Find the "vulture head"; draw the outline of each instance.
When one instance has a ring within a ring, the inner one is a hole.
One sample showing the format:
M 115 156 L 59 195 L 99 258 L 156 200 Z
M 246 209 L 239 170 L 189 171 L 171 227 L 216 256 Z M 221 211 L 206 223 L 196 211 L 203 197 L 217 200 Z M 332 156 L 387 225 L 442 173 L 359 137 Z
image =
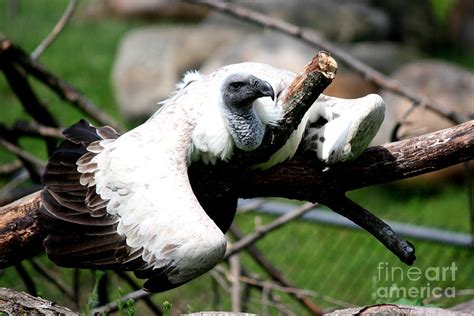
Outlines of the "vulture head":
M 263 97 L 270 97 L 274 101 L 275 95 L 272 85 L 266 81 L 247 73 L 235 73 L 228 76 L 224 81 L 222 85 L 221 91 L 224 104 L 232 108 L 244 108 L 251 107 L 256 99 Z
M 48 233 L 44 245 L 50 259 L 60 266 L 99 269 L 128 270 L 147 280 L 143 286 L 150 291 L 163 291 L 174 288 L 195 278 L 209 270 L 222 260 L 226 249 L 225 233 L 232 221 L 235 211 L 229 212 L 203 209 L 192 189 L 187 172 L 189 164 L 197 160 L 210 163 L 231 158 L 234 147 L 250 151 L 261 145 L 267 124 L 276 125 L 282 118 L 282 107 L 273 99 L 293 81 L 294 73 L 256 62 L 225 66 L 206 77 L 195 72 L 187 74 L 170 98 L 163 103 L 162 108 L 145 123 L 122 135 L 107 127 L 95 128 L 83 120 L 64 131 L 65 140 L 49 159 L 43 178 L 41 220 Z M 284 146 L 275 153 L 265 167 L 291 158 L 304 139 L 308 149 L 316 151 L 319 159 L 331 162 L 354 156 L 365 147 L 378 129 L 383 118 L 383 101 L 376 95 L 350 101 L 321 96 L 310 109 Z M 323 126 L 313 126 L 311 132 L 305 132 L 312 122 L 319 122 L 321 118 L 328 122 Z
M 221 104 L 221 109 L 227 130 L 230 134 L 236 147 L 245 151 L 250 151 L 256 149 L 262 142 L 265 130 L 265 126 L 261 119 L 258 115 L 254 106 L 254 101 L 263 97 L 270 97 L 273 101 L 275 98 L 275 93 L 271 84 L 248 73 L 235 73 L 228 76 L 223 82 L 221 90 L 222 99 Z

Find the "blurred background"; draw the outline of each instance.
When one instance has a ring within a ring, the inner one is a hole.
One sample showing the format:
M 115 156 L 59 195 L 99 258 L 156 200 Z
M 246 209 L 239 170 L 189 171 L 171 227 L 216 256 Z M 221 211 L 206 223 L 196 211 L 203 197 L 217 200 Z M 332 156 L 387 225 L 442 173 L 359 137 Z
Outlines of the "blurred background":
M 474 299 L 473 202 L 473 162 L 404 181 L 350 192 L 349 197 L 397 227 L 416 247 L 417 259 L 414 265 L 422 271 L 435 267 L 448 267 L 455 263 L 457 270 L 454 278 L 432 280 L 425 277 L 413 281 L 406 277 L 381 278 L 377 268 L 382 263 L 387 267 L 408 268 L 370 235 L 340 220 L 339 216 L 320 208 L 303 220 L 293 222 L 263 239 L 256 244 L 274 265 L 298 288 L 307 289 L 316 304 L 326 310 L 383 302 L 398 302 L 418 305 L 427 304 L 448 307 Z M 242 22 L 205 8 L 175 1 L 157 0 L 82 0 L 64 32 L 41 57 L 40 62 L 47 68 L 72 84 L 128 129 L 142 122 L 158 108 L 157 102 L 167 98 L 185 71 L 196 68 L 207 74 L 226 64 L 244 61 L 261 62 L 299 72 L 317 50 L 287 36 Z M 258 1 L 243 0 L 234 2 L 309 29 L 322 35 L 362 61 L 397 80 L 415 92 L 468 115 L 474 114 L 474 2 L 469 0 L 402 1 L 398 0 L 296 0 L 292 1 L 264 0 Z M 51 30 L 69 2 L 64 0 L 1 0 L 0 5 L 0 32 L 30 53 Z M 172 304 L 171 313 L 207 310 L 230 310 L 230 300 L 227 291 L 209 273 L 178 289 L 153 296 L 153 301 L 160 306 L 166 301 Z M 30 261 L 22 265 L 35 282 L 37 294 L 77 310 L 86 311 L 94 301 L 93 289 L 99 276 L 93 272 L 58 268 L 43 255 L 35 259 L 53 275 L 69 285 L 75 277 L 80 279 L 80 297 L 74 300 L 45 280 Z M 324 93 L 353 99 L 373 92 L 382 94 L 387 106 L 386 119 L 374 143 L 381 144 L 391 141 L 394 125 L 411 103 L 406 99 L 380 90 L 340 63 L 337 78 Z M 272 290 L 272 301 L 262 299 L 262 292 L 249 286 L 245 311 L 263 314 L 308 314 L 305 309 L 283 291 Z M 297 202 L 278 199 L 237 215 L 236 222 L 247 233 L 275 218 L 280 213 L 295 206 Z M 398 130 L 397 138 L 405 138 L 448 127 L 450 122 L 418 107 L 408 118 L 408 123 Z M 29 120 L 4 78 L 0 76 L 0 123 L 9 126 L 19 120 Z M 67 106 L 47 89 L 31 80 L 40 97 L 63 126 L 75 123 L 83 114 Z M 426 290 L 427 295 L 391 295 L 383 298 L 381 288 L 413 288 L 421 289 L 425 287 L 456 288 L 456 297 L 432 297 L 432 290 Z M 0 272 L 0 286 L 21 290 L 27 289 L 17 269 L 12 267 Z M 117 299 L 131 290 L 130 286 L 109 272 L 109 300 Z M 19 145 L 45 161 L 48 155 L 42 142 L 32 138 L 22 138 Z M 269 278 L 246 253 L 239 255 L 243 266 L 252 274 L 264 280 Z M 7 203 L 4 194 L 13 188 L 3 186 L 19 174 L 0 174 L 0 205 Z M 15 160 L 15 156 L 0 147 L 0 164 L 5 165 Z M 36 186 L 28 181 L 19 181 L 13 189 L 25 193 Z M 148 313 L 147 307 L 141 301 L 135 306 L 140 315 Z M 273 301 L 284 303 L 285 309 Z

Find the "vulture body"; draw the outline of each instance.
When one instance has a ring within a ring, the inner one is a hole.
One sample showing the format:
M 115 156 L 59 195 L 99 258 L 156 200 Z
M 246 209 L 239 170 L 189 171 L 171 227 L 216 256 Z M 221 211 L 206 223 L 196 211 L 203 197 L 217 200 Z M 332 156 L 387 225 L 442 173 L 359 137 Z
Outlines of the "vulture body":
M 83 120 L 65 130 L 65 140 L 51 157 L 44 173 L 42 220 L 49 233 L 45 241 L 45 247 L 49 257 L 59 265 L 70 267 L 131 270 L 139 277 L 148 279 L 144 287 L 151 291 L 164 291 L 178 286 L 208 271 L 223 258 L 226 248 L 225 232 L 232 219 L 223 224 L 210 218 L 193 193 L 187 174 L 187 168 L 192 162 L 200 160 L 207 163 L 231 159 L 234 147 L 250 151 L 260 146 L 266 125 L 277 124 L 283 115 L 281 107 L 275 99 L 289 86 L 294 77 L 293 73 L 262 64 L 244 63 L 224 67 L 207 76 L 196 73 L 188 73 L 174 93 L 148 121 L 123 135 L 119 135 L 110 127 L 95 128 Z M 285 146 L 276 152 L 269 161 L 256 167 L 267 168 L 292 157 L 302 142 L 307 150 L 315 150 L 319 159 L 329 163 L 351 159 L 363 150 L 374 136 L 383 119 L 384 106 L 380 97 L 373 95 L 357 100 L 343 100 L 322 95 L 310 109 Z M 321 126 L 310 126 L 322 119 L 327 122 Z

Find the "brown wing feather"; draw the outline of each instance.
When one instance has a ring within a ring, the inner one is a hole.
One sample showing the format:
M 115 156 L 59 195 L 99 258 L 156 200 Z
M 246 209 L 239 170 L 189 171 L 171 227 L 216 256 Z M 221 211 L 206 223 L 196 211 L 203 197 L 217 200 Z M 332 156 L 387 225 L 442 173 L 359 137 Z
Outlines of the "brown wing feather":
M 64 131 L 66 139 L 52 155 L 46 168 L 43 177 L 44 188 L 42 192 L 43 207 L 41 211 L 43 224 L 48 230 L 49 234 L 44 243 L 47 252 L 50 258 L 60 265 L 71 267 L 108 268 L 108 269 L 121 268 L 121 264 L 128 262 L 131 250 L 125 243 L 125 237 L 116 233 L 118 217 L 110 215 L 106 211 L 107 201 L 102 200 L 95 192 L 95 187 L 86 187 L 80 183 L 92 176 L 96 165 L 90 161 L 101 148 L 98 143 L 103 140 L 119 138 L 119 134 L 109 127 L 96 128 L 82 120 Z M 133 259 L 138 259 L 133 267 L 140 268 L 148 266 L 135 252 Z M 77 169 L 80 160 L 81 170 Z M 94 152 L 88 151 L 89 145 Z

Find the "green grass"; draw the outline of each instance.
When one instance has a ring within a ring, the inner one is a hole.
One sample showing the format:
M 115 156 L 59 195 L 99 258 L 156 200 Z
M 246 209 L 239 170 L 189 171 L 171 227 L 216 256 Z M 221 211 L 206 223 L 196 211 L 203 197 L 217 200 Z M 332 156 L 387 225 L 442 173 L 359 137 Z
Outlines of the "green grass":
M 374 294 L 380 286 L 393 286 L 392 282 L 374 280 L 379 262 L 387 262 L 390 266 L 407 268 L 366 232 L 332 227 L 304 222 L 290 224 L 260 241 L 258 245 L 284 274 L 297 285 L 354 304 L 370 304 L 378 301 Z M 121 121 L 111 89 L 110 74 L 118 43 L 126 32 L 145 23 L 119 20 L 89 21 L 75 18 L 60 37 L 41 58 L 41 62 L 49 69 L 78 88 L 105 111 Z M 367 188 L 349 193 L 350 197 L 384 219 L 446 229 L 466 233 L 470 231 L 467 195 L 462 185 L 450 184 L 407 186 L 393 184 Z M 21 1 L 19 16 L 7 16 L 6 1 L 0 3 L 0 31 L 30 52 L 46 36 L 62 12 L 68 1 L 52 0 Z M 188 285 L 153 297 L 159 307 L 166 301 L 172 305 L 170 313 L 206 310 L 227 310 L 231 307 L 227 294 L 222 292 L 219 300 L 213 296 L 211 276 L 205 275 Z M 417 261 L 415 266 L 425 270 L 431 266 L 446 266 L 455 261 L 460 268 L 455 282 L 457 289 L 474 288 L 473 251 L 464 249 L 414 240 L 417 250 Z M 75 307 L 56 289 L 34 272 L 29 264 L 25 263 L 26 269 L 31 272 L 41 295 L 72 307 L 77 310 L 84 310 L 93 291 L 96 276 L 90 271 L 82 271 L 81 276 L 81 306 Z M 25 114 L 2 76 L 0 78 L 0 122 L 10 124 L 19 119 L 25 118 Z M 77 121 L 82 115 L 31 79 L 39 95 L 65 126 Z M 257 217 L 265 224 L 273 218 L 255 213 L 248 213 L 237 217 L 237 222 L 247 233 L 253 229 Z M 25 289 L 13 267 L 0 274 L 0 285 L 21 290 Z M 72 276 L 71 269 L 58 268 L 43 255 L 38 259 L 60 279 L 68 283 Z M 28 150 L 45 159 L 47 155 L 43 143 L 27 138 L 20 143 Z M 117 299 L 132 289 L 112 275 L 111 299 Z M 252 291 L 248 311 L 260 313 L 262 306 L 254 301 L 261 299 L 257 291 Z M 246 254 L 241 258 L 251 272 L 266 277 Z M 474 69 L 474 61 L 472 57 L 455 54 L 455 61 Z M 279 293 L 282 299 L 300 314 L 306 313 L 284 294 Z M 427 281 L 413 282 L 395 280 L 398 286 L 410 286 L 421 287 Z M 13 156 L 0 149 L 0 163 L 13 160 Z M 136 303 L 136 315 L 144 314 L 142 303 Z M 335 306 L 317 298 L 317 303 L 324 307 Z M 457 300 L 440 301 L 446 306 Z M 449 286 L 450 282 L 436 282 L 441 286 Z M 452 57 L 450 52 L 444 52 L 442 57 Z M 131 311 L 131 307 L 124 307 L 124 313 Z M 277 314 L 276 309 L 270 308 L 271 314 Z

